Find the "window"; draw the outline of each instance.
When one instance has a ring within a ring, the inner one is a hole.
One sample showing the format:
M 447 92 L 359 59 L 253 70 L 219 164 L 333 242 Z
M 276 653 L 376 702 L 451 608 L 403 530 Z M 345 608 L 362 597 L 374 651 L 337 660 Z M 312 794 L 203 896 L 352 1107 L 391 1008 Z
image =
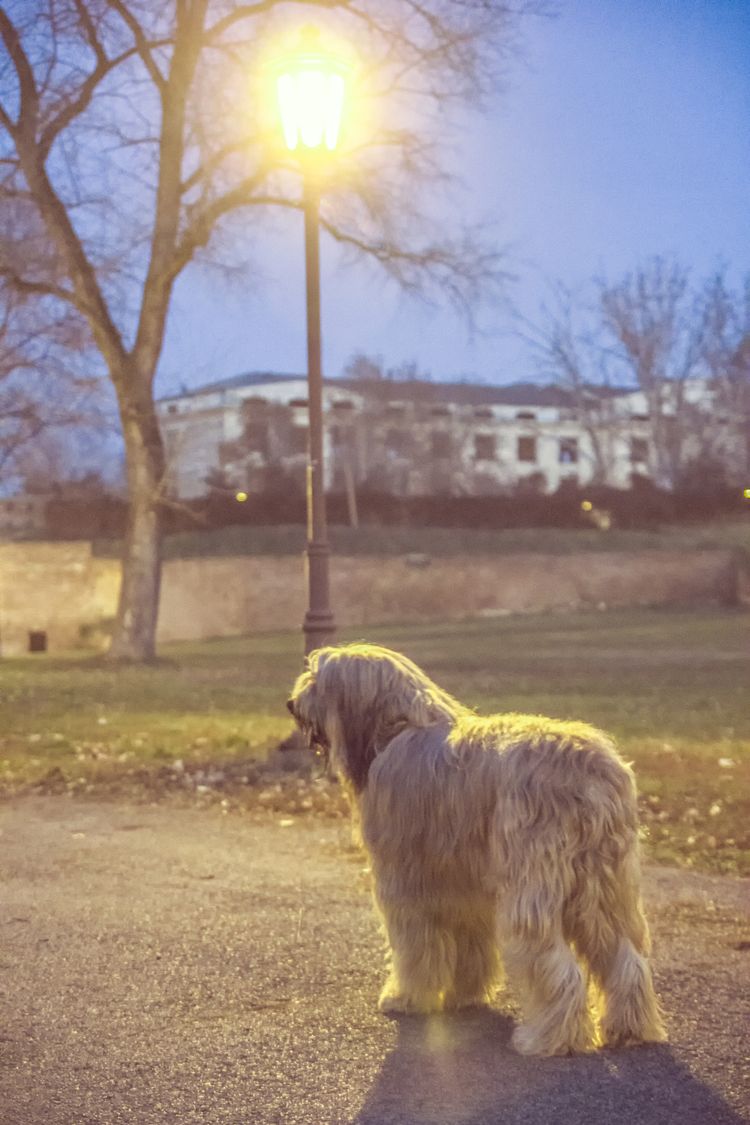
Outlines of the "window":
M 431 438 L 431 448 L 432 456 L 436 458 L 449 458 L 451 455 L 451 435 L 447 431 L 441 430 L 432 431 Z
M 495 435 L 489 434 L 478 434 L 474 436 L 474 458 L 478 461 L 492 461 L 496 460 L 496 439 Z
M 516 413 L 516 418 L 519 420 L 536 420 L 536 416 L 535 412 L 522 410 Z
M 178 412 L 178 408 L 177 404 L 171 403 L 173 404 L 169 404 L 167 409 L 169 414 L 174 414 Z
M 308 408 L 308 400 L 304 398 L 296 398 L 289 401 L 289 407 L 294 408 Z
M 340 412 L 345 412 L 354 409 L 354 403 L 350 400 L 340 399 L 342 400 L 337 400 L 332 403 L 332 410 Z
M 520 436 L 517 440 L 517 459 L 521 462 L 536 462 L 537 458 L 537 442 L 535 437 L 529 436 Z
M 648 441 L 643 438 L 632 438 L 630 442 L 630 457 L 631 463 L 638 464 L 647 463 L 649 454 Z
M 559 455 L 558 459 L 560 464 L 573 464 L 578 462 L 578 439 L 574 437 L 560 438 L 559 447 Z
M 474 409 L 474 417 L 478 419 L 492 420 L 493 416 L 493 412 L 491 408 L 487 407 L 479 407 Z
M 441 405 L 437 405 L 430 408 L 430 413 L 432 416 L 445 417 L 450 416 L 451 412 L 449 407 Z

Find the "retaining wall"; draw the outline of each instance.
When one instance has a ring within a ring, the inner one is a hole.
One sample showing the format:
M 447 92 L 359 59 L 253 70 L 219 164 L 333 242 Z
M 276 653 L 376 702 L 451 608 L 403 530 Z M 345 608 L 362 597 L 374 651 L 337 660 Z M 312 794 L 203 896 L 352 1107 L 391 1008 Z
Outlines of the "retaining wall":
M 424 556 L 331 558 L 332 599 L 338 624 L 355 626 L 384 622 L 500 615 L 504 613 L 643 605 L 736 604 L 743 598 L 747 579 L 737 552 L 710 550 L 693 552 L 587 553 L 555 556 L 528 554 L 430 559 Z M 119 564 L 114 560 L 92 557 L 89 543 L 0 543 L 0 653 L 10 655 L 28 651 L 30 632 L 46 632 L 50 651 L 73 647 L 105 647 L 108 624 L 115 614 L 119 585 Z M 260 556 L 171 560 L 164 565 L 158 632 L 158 641 L 189 640 L 300 627 L 306 600 L 303 558 Z

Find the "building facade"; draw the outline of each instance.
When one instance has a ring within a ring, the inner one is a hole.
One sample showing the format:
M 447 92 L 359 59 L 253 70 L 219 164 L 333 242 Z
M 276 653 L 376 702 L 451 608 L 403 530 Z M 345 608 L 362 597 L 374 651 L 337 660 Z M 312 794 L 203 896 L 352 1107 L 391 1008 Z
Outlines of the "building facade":
M 522 486 L 550 492 L 567 481 L 628 487 L 635 473 L 667 485 L 664 451 L 666 438 L 679 441 L 681 456 L 704 456 L 710 438 L 711 450 L 731 460 L 733 445 L 725 424 L 714 416 L 709 391 L 704 383 L 680 387 L 684 402 L 662 404 L 658 417 L 642 392 L 620 388 L 587 388 L 575 392 L 555 385 L 520 383 L 503 386 L 390 379 L 333 379 L 325 381 L 323 395 L 326 489 L 364 488 L 404 495 L 486 495 Z M 170 488 L 174 496 L 187 500 L 204 495 L 212 488 L 255 491 L 284 480 L 302 482 L 306 457 L 308 409 L 305 376 L 253 372 L 160 400 L 158 407 L 167 453 Z M 674 438 L 678 404 L 682 420 L 688 407 L 700 415 L 699 423 Z

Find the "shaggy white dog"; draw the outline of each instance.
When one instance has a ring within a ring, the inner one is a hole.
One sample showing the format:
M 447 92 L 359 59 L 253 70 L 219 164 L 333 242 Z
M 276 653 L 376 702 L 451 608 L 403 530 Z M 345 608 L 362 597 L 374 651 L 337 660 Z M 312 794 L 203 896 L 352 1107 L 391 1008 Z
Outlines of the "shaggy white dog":
M 647 959 L 650 938 L 640 901 L 636 794 L 633 775 L 607 736 L 586 725 L 515 714 L 478 717 L 436 685 L 404 655 L 372 644 L 354 644 L 317 649 L 295 684 L 288 706 L 308 741 L 324 752 L 350 793 L 374 874 L 375 898 L 388 937 L 390 972 L 378 1005 L 386 1013 L 447 1011 L 488 1001 L 501 978 L 501 959 L 522 1006 L 523 1021 L 515 1030 L 512 1043 L 520 1053 L 549 1055 L 665 1038 Z

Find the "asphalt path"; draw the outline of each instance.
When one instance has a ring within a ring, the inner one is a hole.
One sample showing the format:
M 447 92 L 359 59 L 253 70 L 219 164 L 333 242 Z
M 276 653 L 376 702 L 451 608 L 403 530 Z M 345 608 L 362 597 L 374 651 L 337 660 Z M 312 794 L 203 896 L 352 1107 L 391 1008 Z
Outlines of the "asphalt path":
M 670 1045 L 600 1052 L 586 1057 L 544 1060 L 520 1058 L 508 1046 L 515 1010 L 503 995 L 492 1009 L 445 1017 L 385 1019 L 374 1008 L 382 972 L 382 943 L 371 907 L 365 858 L 350 846 L 347 827 L 322 820 L 277 817 L 262 820 L 210 810 L 82 802 L 61 798 L 18 799 L 0 809 L 0 1119 L 3 1125 L 131 1125 L 211 1123 L 303 1125 L 729 1125 L 750 1121 L 749 881 L 718 879 L 660 868 L 647 870 L 647 895 L 655 938 L 655 975 L 670 1027 Z

